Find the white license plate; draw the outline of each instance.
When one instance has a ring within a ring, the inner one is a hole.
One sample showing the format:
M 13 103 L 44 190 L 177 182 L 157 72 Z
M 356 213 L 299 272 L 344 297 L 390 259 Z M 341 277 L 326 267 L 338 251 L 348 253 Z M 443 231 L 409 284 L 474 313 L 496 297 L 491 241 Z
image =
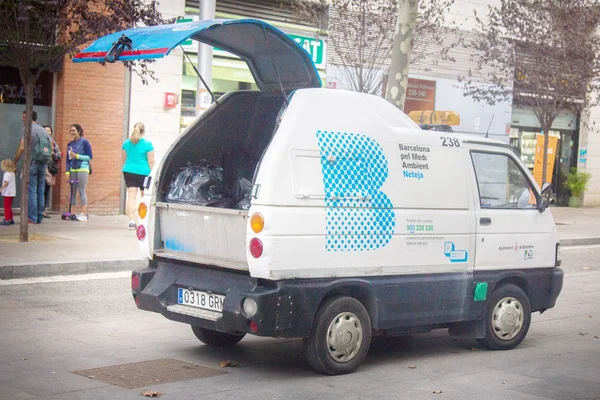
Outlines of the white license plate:
M 204 291 L 190 290 L 182 288 L 178 288 L 178 302 L 179 304 L 191 306 L 214 311 L 221 312 L 222 314 L 225 296 L 216 294 L 210 294 Z

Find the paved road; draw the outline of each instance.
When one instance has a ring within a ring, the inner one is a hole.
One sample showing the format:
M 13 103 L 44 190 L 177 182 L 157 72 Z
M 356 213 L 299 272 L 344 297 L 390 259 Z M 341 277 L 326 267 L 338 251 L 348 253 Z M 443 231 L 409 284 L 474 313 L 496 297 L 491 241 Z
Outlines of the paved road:
M 302 354 L 301 341 L 247 337 L 237 347 L 224 350 L 208 348 L 197 341 L 188 326 L 164 320 L 160 315 L 138 311 L 134 306 L 129 293 L 129 279 L 126 273 L 0 281 L 0 399 L 140 399 L 140 389 L 125 389 L 75 375 L 71 371 L 165 358 L 173 358 L 228 372 L 220 376 L 145 387 L 164 393 L 160 399 L 367 399 L 376 398 L 399 399 L 508 399 L 600 399 L 600 273 L 595 260 L 600 259 L 600 247 L 567 249 L 563 254 L 566 276 L 564 289 L 556 307 L 542 315 L 535 314 L 528 337 L 516 350 L 494 353 L 478 348 L 474 341 L 450 337 L 444 330 L 375 343 L 361 368 L 355 374 L 335 377 L 319 376 L 309 370 Z M 220 369 L 219 363 L 224 360 L 239 361 L 240 368 Z

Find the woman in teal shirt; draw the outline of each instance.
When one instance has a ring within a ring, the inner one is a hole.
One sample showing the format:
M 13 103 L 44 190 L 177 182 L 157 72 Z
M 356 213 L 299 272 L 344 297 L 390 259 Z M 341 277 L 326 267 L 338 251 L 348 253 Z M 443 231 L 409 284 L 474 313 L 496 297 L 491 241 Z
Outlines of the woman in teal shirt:
M 129 139 L 124 142 L 122 148 L 122 154 L 123 166 L 122 170 L 127 189 L 127 214 L 130 218 L 129 229 L 136 229 L 138 222 L 138 216 L 136 210 L 136 199 L 139 188 L 143 197 L 143 184 L 145 179 L 150 173 L 154 165 L 154 149 L 152 143 L 144 138 L 145 128 L 142 123 L 137 123 L 134 127 L 133 131 Z

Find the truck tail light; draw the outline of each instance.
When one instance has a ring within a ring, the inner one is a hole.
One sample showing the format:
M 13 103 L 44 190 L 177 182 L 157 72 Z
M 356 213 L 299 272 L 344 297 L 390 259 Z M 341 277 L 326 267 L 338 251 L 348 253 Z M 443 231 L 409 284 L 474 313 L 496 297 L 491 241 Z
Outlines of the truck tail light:
M 250 222 L 252 230 L 256 233 L 261 233 L 264 228 L 264 220 L 263 216 L 259 213 L 255 213 L 250 217 Z
M 143 202 L 141 202 L 138 207 L 138 214 L 141 219 L 143 219 L 146 217 L 148 209 L 147 205 Z
M 255 333 L 258 332 L 259 328 L 258 324 L 255 321 L 251 320 L 248 322 L 248 326 L 251 331 Z
M 132 291 L 137 292 L 139 292 L 141 288 L 140 279 L 140 275 L 134 273 L 131 277 L 131 287 Z
M 136 231 L 136 235 L 139 241 L 143 241 L 146 237 L 146 230 L 144 226 L 144 225 L 139 224 L 141 225 L 138 225 Z
M 252 238 L 250 241 L 249 245 L 249 249 L 251 254 L 254 258 L 258 258 L 262 255 L 263 251 L 263 244 L 261 240 L 257 238 Z

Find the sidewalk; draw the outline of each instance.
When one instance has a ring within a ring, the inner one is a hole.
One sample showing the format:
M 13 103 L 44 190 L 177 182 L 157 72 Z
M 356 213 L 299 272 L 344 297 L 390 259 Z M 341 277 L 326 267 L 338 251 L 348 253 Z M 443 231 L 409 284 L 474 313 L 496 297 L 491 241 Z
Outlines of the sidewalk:
M 63 221 L 58 213 L 50 213 L 51 219 L 44 219 L 42 224 L 29 226 L 29 243 L 18 243 L 19 225 L 19 218 L 16 218 L 16 224 L 12 226 L 0 226 L 0 279 L 10 279 L 46 276 L 121 271 L 143 267 L 148 264 L 140 255 L 135 231 L 127 229 L 128 218 L 122 215 L 114 216 L 91 216 L 88 222 Z
M 562 246 L 585 245 L 600 244 L 600 208 L 576 208 L 559 207 L 551 209 L 556 222 Z
M 62 221 L 59 214 L 53 213 L 50 219 L 45 219 L 41 225 L 29 225 L 30 243 L 18 243 L 19 225 L 5 227 L 0 225 L 0 279 L 11 279 L 46 276 L 122 271 L 127 271 L 137 268 L 143 268 L 148 263 L 140 255 L 135 231 L 127 230 L 128 217 L 124 216 L 91 216 L 88 222 Z M 551 208 L 556 221 L 562 246 L 600 244 L 600 208 Z

